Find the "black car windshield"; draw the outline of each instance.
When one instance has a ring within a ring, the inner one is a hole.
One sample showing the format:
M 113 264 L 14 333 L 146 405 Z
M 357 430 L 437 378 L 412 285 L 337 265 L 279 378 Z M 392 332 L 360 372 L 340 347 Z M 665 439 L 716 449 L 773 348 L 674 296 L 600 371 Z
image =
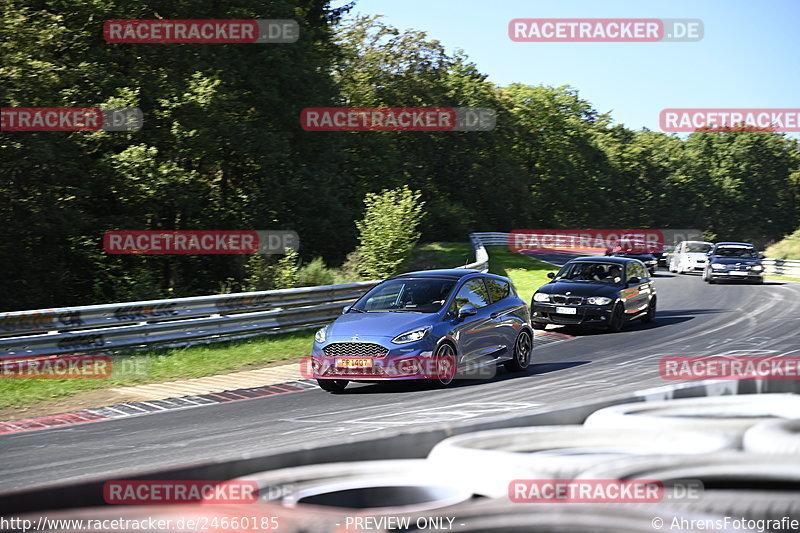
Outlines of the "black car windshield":
M 351 312 L 409 312 L 432 313 L 440 311 L 456 283 L 455 280 L 427 278 L 389 280 L 373 288 L 356 303 L 351 308 Z
M 615 263 L 591 262 L 575 262 L 566 264 L 559 272 L 556 276 L 555 280 L 581 281 L 610 284 L 616 284 L 622 281 L 623 266 Z
M 731 257 L 754 258 L 758 258 L 758 253 L 754 247 L 736 246 L 721 246 L 716 248 L 714 255 L 721 257 Z
M 685 250 L 688 253 L 707 253 L 711 250 L 713 246 L 709 244 L 705 243 L 690 243 L 686 245 Z

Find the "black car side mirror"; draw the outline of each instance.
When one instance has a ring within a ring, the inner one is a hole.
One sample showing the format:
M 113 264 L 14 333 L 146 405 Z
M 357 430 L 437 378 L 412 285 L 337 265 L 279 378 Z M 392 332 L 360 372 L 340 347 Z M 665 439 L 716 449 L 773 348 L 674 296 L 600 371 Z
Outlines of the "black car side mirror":
M 476 315 L 477 313 L 477 308 L 472 305 L 465 305 L 459 309 L 458 316 L 459 319 L 462 319 L 466 317 Z
M 555 273 L 553 272 L 548 272 L 547 275 L 548 278 L 553 279 L 555 278 Z
M 640 278 L 633 276 L 628 279 L 628 283 L 629 285 L 642 283 L 641 282 Z

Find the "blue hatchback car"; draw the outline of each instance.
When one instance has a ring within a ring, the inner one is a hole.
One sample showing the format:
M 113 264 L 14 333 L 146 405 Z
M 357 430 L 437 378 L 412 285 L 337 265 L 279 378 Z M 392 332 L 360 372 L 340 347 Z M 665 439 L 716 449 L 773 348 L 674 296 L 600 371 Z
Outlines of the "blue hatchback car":
M 321 387 L 328 391 L 341 391 L 352 381 L 413 380 L 429 380 L 441 386 L 447 386 L 459 375 L 465 372 L 502 363 L 512 371 L 521 371 L 529 365 L 533 343 L 533 333 L 528 306 L 519 296 L 509 278 L 467 269 L 416 271 L 385 280 L 370 290 L 351 306 L 344 309 L 342 316 L 316 333 L 311 360 L 311 371 Z

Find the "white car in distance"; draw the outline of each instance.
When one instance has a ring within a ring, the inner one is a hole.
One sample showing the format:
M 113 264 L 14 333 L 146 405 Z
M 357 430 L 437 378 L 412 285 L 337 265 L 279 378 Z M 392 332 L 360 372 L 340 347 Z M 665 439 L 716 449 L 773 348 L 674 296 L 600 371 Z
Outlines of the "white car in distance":
M 670 272 L 685 273 L 704 270 L 708 260 L 707 253 L 713 249 L 713 243 L 702 241 L 682 241 L 677 245 L 668 262 L 668 268 Z

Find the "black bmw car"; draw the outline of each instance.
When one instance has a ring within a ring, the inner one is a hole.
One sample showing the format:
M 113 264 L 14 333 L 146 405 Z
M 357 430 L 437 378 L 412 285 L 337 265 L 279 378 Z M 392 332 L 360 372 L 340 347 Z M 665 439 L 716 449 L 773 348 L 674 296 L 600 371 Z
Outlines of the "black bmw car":
M 703 274 L 703 280 L 710 284 L 720 280 L 732 280 L 747 281 L 753 283 L 763 283 L 763 276 L 764 270 L 761 260 L 765 256 L 757 251 L 753 244 L 738 242 L 721 242 L 715 244 L 713 249 L 708 254 L 709 259 Z
M 572 260 L 565 264 L 557 274 L 547 274 L 553 279 L 534 293 L 531 304 L 532 323 L 536 329 L 542 329 L 548 324 L 571 325 L 593 324 L 601 326 L 612 332 L 619 332 L 627 322 L 636 319 L 649 322 L 654 319 L 656 312 L 656 290 L 645 265 L 640 260 L 621 257 L 580 257 Z
M 651 253 L 623 252 L 613 252 L 608 255 L 615 257 L 622 257 L 640 260 L 644 263 L 651 276 L 655 275 L 658 264 L 658 259 L 655 254 Z

